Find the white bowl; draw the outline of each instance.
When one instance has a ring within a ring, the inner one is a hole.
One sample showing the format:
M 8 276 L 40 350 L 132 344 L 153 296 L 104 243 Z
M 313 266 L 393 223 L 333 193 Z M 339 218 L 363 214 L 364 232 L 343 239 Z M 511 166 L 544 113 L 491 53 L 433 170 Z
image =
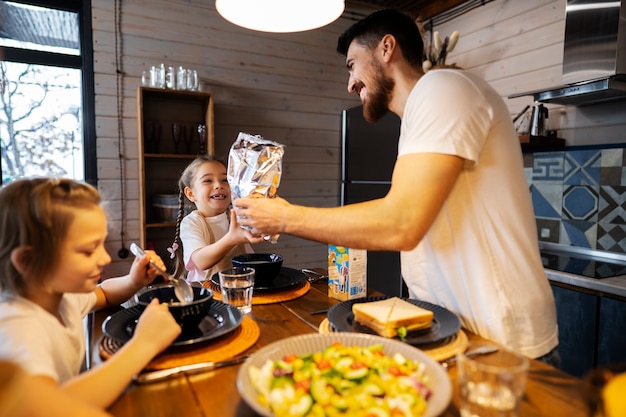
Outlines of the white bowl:
M 273 413 L 258 401 L 258 395 L 249 377 L 249 368 L 252 366 L 260 368 L 268 360 L 278 360 L 289 354 L 309 354 L 321 351 L 336 341 L 348 346 L 360 346 L 365 347 L 377 344 L 381 344 L 386 355 L 391 356 L 396 353 L 400 353 L 406 358 L 424 364 L 429 378 L 429 386 L 433 392 L 428 402 L 424 417 L 434 417 L 440 415 L 447 407 L 451 399 L 452 393 L 451 382 L 444 368 L 421 350 L 400 341 L 367 334 L 342 332 L 344 333 L 318 334 L 310 334 L 290 337 L 270 344 L 256 352 L 243 364 L 238 373 L 237 384 L 238 391 L 246 403 L 258 413 L 267 417 L 272 417 Z

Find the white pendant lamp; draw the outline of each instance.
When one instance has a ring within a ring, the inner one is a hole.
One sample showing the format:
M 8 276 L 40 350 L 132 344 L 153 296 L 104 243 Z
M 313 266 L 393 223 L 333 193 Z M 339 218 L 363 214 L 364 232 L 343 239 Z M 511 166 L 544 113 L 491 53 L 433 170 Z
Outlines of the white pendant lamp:
M 324 26 L 334 21 L 343 13 L 345 5 L 343 0 L 216 0 L 215 7 L 222 17 L 234 24 L 249 29 L 266 32 L 284 33 L 306 31 Z

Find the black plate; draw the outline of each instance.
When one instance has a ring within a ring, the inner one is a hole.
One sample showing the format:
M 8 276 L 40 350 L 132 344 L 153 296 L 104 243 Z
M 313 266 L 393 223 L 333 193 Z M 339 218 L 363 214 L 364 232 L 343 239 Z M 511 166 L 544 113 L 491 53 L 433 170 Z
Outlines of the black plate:
M 208 315 L 201 322 L 196 329 L 184 331 L 170 346 L 183 346 L 211 340 L 224 335 L 236 329 L 241 323 L 243 319 L 243 315 L 237 308 L 213 299 Z M 132 337 L 136 323 L 143 310 L 140 306 L 135 306 L 130 308 L 117 312 L 107 318 L 102 325 L 103 334 L 120 343 L 125 343 Z
M 419 307 L 433 311 L 434 315 L 431 328 L 410 332 L 403 341 L 414 346 L 429 344 L 438 342 L 456 334 L 460 328 L 460 320 L 454 313 L 442 307 L 423 301 L 405 298 L 403 300 L 411 303 Z M 391 297 L 385 296 L 378 297 L 370 297 L 351 300 L 337 304 L 330 309 L 327 316 L 330 324 L 336 330 L 342 332 L 353 332 L 373 334 L 377 334 L 375 331 L 354 321 L 354 315 L 352 312 L 352 305 L 356 303 L 368 302 L 382 300 Z
M 298 285 L 306 280 L 306 276 L 302 271 L 286 267 L 282 267 L 279 273 L 269 284 L 265 284 L 261 286 L 257 286 L 255 282 L 254 291 L 274 291 L 287 289 Z M 218 272 L 211 277 L 212 283 L 220 287 Z

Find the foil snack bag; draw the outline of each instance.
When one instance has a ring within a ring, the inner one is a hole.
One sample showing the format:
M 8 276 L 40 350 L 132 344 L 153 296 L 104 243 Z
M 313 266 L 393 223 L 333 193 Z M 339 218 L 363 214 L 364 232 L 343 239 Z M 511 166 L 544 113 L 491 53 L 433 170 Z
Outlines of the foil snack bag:
M 231 147 L 228 158 L 227 177 L 231 190 L 233 202 L 237 198 L 255 195 L 262 197 L 271 198 L 275 196 L 280 183 L 282 172 L 282 159 L 284 152 L 284 146 L 276 142 L 267 140 L 260 136 L 240 132 L 236 140 Z M 275 242 L 278 237 L 274 236 L 265 239 Z

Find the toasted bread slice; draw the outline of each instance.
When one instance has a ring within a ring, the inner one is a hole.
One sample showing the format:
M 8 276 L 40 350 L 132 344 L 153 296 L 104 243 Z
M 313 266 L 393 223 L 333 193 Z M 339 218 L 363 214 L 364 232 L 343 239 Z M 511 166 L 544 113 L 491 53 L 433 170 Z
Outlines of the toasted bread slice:
M 434 316 L 433 312 L 422 308 L 396 297 L 392 297 L 383 300 L 361 303 L 356 303 L 352 305 L 352 309 L 355 321 L 370 328 L 380 335 L 389 338 L 397 336 L 399 327 L 407 327 L 407 332 L 430 327 Z

